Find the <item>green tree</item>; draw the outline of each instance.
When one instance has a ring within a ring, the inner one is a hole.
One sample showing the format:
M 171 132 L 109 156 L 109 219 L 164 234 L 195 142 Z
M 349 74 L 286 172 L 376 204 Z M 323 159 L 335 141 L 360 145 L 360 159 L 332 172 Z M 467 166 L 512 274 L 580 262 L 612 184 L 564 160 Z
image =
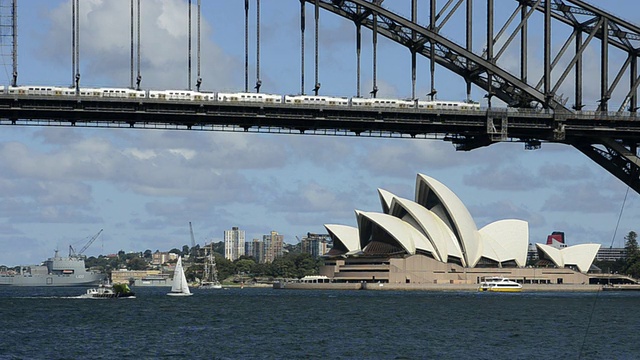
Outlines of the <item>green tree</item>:
M 637 235 L 635 231 L 630 231 L 626 237 L 625 235 L 626 268 L 625 273 L 635 278 L 640 277 L 640 251 L 637 240 Z
M 244 258 L 236 261 L 235 264 L 236 272 L 238 273 L 251 274 L 254 266 L 256 264 L 254 260 Z
M 317 275 L 319 271 L 318 261 L 309 254 L 302 253 L 296 256 L 295 262 L 297 270 L 297 277 L 301 278 L 302 277 L 310 275 Z
M 293 260 L 289 255 L 285 257 L 281 257 L 277 258 L 272 262 L 270 267 L 271 269 L 271 275 L 275 277 L 284 278 L 293 278 L 297 276 L 297 271 L 296 266 Z
M 131 270 L 142 270 L 146 269 L 147 265 L 147 263 L 143 258 L 139 257 L 131 258 L 128 262 L 128 269 Z
M 269 272 L 269 265 L 264 263 L 256 263 L 252 269 L 252 274 L 256 277 L 261 277 L 270 275 Z
M 194 258 L 199 256 L 200 252 L 200 248 L 201 249 L 199 244 L 196 244 L 195 246 L 190 249 L 190 251 L 189 255 Z
M 224 241 L 215 242 L 213 248 L 214 252 L 219 254 L 224 255 Z
M 227 278 L 236 274 L 235 264 L 231 261 L 218 254 L 214 254 L 215 256 L 216 264 L 218 272 L 219 278 L 221 281 Z

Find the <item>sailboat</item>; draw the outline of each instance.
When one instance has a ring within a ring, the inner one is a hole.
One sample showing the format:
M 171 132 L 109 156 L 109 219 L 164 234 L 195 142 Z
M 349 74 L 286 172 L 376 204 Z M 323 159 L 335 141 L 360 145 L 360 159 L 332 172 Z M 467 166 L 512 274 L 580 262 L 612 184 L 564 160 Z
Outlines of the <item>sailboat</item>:
M 184 271 L 182 265 L 181 257 L 178 257 L 178 261 L 177 261 L 174 273 L 172 286 L 171 291 L 166 295 L 173 296 L 189 296 L 194 295 L 190 292 Z
M 216 266 L 215 259 L 213 252 L 211 252 L 207 257 L 205 262 L 204 273 L 203 279 L 200 286 L 200 289 L 222 289 L 222 286 L 218 279 Z

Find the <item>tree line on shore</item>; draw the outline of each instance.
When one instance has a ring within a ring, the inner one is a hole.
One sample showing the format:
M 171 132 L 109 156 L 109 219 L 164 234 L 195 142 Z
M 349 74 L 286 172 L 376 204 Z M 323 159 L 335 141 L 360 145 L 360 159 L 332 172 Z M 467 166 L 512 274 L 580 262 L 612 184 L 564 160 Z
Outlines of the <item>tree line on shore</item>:
M 260 263 L 252 257 L 243 256 L 233 261 L 226 259 L 222 254 L 224 250 L 224 242 L 214 243 L 213 248 L 219 280 L 223 280 L 240 282 L 258 278 L 299 278 L 309 275 L 317 275 L 323 261 L 305 253 L 301 253 L 296 245 L 285 244 L 286 253 L 270 263 Z M 152 266 L 153 252 L 149 249 L 142 252 L 127 253 L 120 251 L 114 256 L 106 256 L 90 257 L 86 259 L 86 266 L 107 273 L 120 269 L 135 270 L 142 270 L 160 268 L 157 264 Z M 185 274 L 190 281 L 201 278 L 204 269 L 205 249 L 197 245 L 191 248 L 185 244 L 181 249 L 174 248 L 169 251 L 185 258 L 186 269 Z

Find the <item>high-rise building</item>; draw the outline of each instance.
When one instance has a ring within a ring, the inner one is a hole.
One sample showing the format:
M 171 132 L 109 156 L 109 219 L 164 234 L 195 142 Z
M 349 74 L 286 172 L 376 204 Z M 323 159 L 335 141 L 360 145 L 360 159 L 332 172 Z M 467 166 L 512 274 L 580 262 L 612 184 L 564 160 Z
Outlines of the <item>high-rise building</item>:
M 270 263 L 277 258 L 283 256 L 284 240 L 284 236 L 280 234 L 276 231 L 271 231 L 270 235 L 263 235 L 264 259 L 264 263 Z
M 307 236 L 302 238 L 300 245 L 300 252 L 305 253 L 311 254 L 315 258 L 324 255 L 327 251 L 327 245 L 330 241 L 330 235 L 326 234 L 321 234 L 307 233 Z
M 237 227 L 232 227 L 232 230 L 224 230 L 225 258 L 233 261 L 237 259 L 241 256 L 245 254 L 245 231 L 241 230 Z
M 258 263 L 264 263 L 264 252 L 263 241 L 256 239 L 252 239 L 254 240 L 245 242 L 245 255 L 249 257 L 253 257 Z

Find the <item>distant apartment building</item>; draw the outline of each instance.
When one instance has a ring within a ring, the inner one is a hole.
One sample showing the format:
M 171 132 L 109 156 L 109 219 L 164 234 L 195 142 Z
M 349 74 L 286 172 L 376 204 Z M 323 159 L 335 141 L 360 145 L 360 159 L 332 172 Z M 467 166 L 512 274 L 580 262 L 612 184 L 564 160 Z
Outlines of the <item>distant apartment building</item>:
M 237 227 L 231 227 L 233 229 L 224 231 L 224 236 L 225 258 L 232 261 L 237 260 L 240 256 L 245 255 L 245 231 L 241 230 Z
M 251 241 L 245 242 L 245 256 L 252 257 L 259 263 L 264 263 L 264 248 L 263 241 L 258 239 L 254 239 Z
M 152 254 L 152 265 L 160 265 L 164 264 L 169 261 L 177 259 L 178 255 L 174 253 L 156 251 L 156 252 Z
M 327 252 L 328 244 L 331 240 L 330 235 L 326 234 L 321 234 L 307 233 L 307 236 L 302 238 L 300 244 L 300 252 L 310 254 L 315 258 L 323 255 Z
M 270 263 L 278 257 L 282 257 L 284 248 L 284 236 L 280 234 L 276 231 L 271 231 L 270 235 L 263 235 L 264 257 L 264 263 Z
M 259 263 L 270 263 L 277 258 L 283 256 L 284 248 L 284 236 L 275 231 L 271 231 L 269 235 L 263 235 L 263 240 L 255 239 L 244 243 L 244 255 L 247 256 L 252 257 Z

